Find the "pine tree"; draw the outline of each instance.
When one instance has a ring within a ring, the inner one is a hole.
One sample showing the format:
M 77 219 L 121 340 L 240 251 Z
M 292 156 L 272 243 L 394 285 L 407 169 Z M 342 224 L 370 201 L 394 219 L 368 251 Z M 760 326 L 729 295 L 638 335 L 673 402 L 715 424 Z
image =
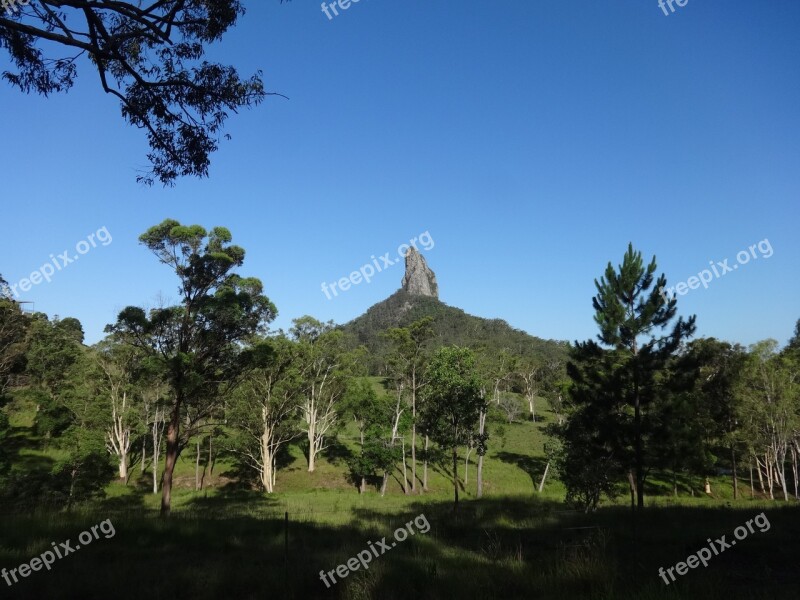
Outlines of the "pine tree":
M 594 317 L 600 331 L 598 339 L 602 346 L 593 340 L 577 344 L 572 351 L 568 371 L 573 382 L 572 394 L 578 413 L 591 413 L 594 419 L 578 419 L 582 425 L 571 430 L 569 425 L 562 429 L 568 449 L 570 433 L 587 435 L 632 474 L 630 487 L 635 488 L 636 504 L 640 510 L 644 505 L 644 487 L 646 468 L 645 442 L 651 426 L 645 419 L 645 411 L 657 396 L 669 362 L 687 338 L 695 332 L 695 317 L 679 318 L 669 333 L 664 332 L 677 313 L 676 298 L 667 298 L 661 291 L 666 288 L 666 279 L 663 274 L 653 283 L 657 266 L 655 256 L 645 268 L 641 255 L 630 243 L 621 263 L 616 271 L 610 262 L 603 277 L 595 283 L 597 294 L 593 299 Z

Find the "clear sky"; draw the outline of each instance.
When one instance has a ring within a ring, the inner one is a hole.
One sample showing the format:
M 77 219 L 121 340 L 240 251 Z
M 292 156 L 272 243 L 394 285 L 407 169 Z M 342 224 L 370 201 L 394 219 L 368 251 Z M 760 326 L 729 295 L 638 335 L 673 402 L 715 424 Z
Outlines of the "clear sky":
M 619 263 L 630 240 L 676 284 L 725 259 L 732 268 L 738 253 L 766 239 L 745 264 L 678 298 L 680 314 L 697 314 L 698 334 L 749 344 L 771 336 L 785 344 L 800 314 L 800 6 L 796 0 L 692 0 L 666 17 L 655 0 L 454 2 L 450 0 L 362 0 L 329 21 L 315 1 L 246 0 L 247 14 L 210 55 L 236 65 L 244 75 L 262 69 L 267 89 L 287 95 L 230 118 L 226 131 L 233 136 L 214 157 L 209 180 L 180 179 L 174 189 L 141 187 L 134 178 L 146 164 L 146 136 L 123 123 L 116 100 L 101 93 L 95 72 L 82 65 L 77 86 L 68 94 L 45 98 L 26 96 L 0 83 L 3 128 L 0 161 L 4 247 L 0 273 L 12 284 L 94 233 L 105 226 L 113 241 L 96 247 L 24 295 L 39 311 L 80 318 L 91 343 L 127 304 L 148 306 L 177 297 L 175 277 L 136 241 L 139 234 L 165 218 L 229 229 L 248 253 L 241 274 L 261 277 L 280 314 L 274 326 L 285 328 L 301 314 L 345 323 L 398 289 L 404 270 L 399 264 L 329 300 L 320 284 L 337 280 L 427 230 L 435 245 L 424 254 L 438 277 L 441 300 L 476 315 L 500 319 L 543 338 L 582 340 L 596 335 L 590 297 L 608 261 Z

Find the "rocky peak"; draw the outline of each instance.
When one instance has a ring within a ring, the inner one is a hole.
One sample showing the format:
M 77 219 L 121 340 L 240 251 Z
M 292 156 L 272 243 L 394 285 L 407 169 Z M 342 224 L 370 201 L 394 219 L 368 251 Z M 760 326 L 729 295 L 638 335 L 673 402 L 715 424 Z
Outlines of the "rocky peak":
M 438 286 L 435 274 L 428 266 L 423 256 L 412 246 L 405 255 L 405 274 L 402 281 L 402 288 L 410 294 L 428 296 L 433 297 L 438 299 Z

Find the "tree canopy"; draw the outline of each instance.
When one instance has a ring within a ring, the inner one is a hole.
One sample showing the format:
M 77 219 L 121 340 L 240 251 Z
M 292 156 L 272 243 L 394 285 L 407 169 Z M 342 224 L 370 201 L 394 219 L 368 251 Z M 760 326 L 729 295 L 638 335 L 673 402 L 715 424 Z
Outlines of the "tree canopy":
M 135 2 L 112 0 L 37 0 L 28 4 L 16 3 L 10 10 L 0 11 L 0 48 L 7 50 L 13 69 L 2 73 L 6 81 L 23 92 L 48 95 L 69 90 L 77 78 L 79 65 L 96 70 L 101 90 L 119 100 L 123 120 L 146 132 L 150 149 L 147 156 L 152 168 L 138 176 L 139 181 L 150 184 L 157 180 L 171 186 L 179 176 L 208 176 L 211 153 L 217 150 L 222 129 L 230 113 L 259 104 L 266 96 L 260 72 L 243 78 L 233 66 L 208 61 L 205 57 L 207 46 L 218 41 L 234 26 L 245 11 L 240 0 L 150 0 Z

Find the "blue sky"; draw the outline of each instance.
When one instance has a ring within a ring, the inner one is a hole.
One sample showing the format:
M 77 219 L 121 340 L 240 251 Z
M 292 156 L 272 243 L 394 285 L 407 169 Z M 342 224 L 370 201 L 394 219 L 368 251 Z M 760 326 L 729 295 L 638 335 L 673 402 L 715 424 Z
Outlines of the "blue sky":
M 261 69 L 267 89 L 285 94 L 231 118 L 226 131 L 233 136 L 214 157 L 209 180 L 180 179 L 175 189 L 141 187 L 134 178 L 146 165 L 146 136 L 123 123 L 116 100 L 101 93 L 95 74 L 84 65 L 71 93 L 42 99 L 0 85 L 4 129 L 1 157 L 4 248 L 0 273 L 12 284 L 103 226 L 112 234 L 112 244 L 97 247 L 23 296 L 44 312 L 80 318 L 91 343 L 127 304 L 150 306 L 176 297 L 176 278 L 137 242 L 138 234 L 167 217 L 207 226 L 225 225 L 248 253 L 242 273 L 259 277 L 281 313 L 274 326 L 286 328 L 300 315 L 346 322 L 398 289 L 404 268 L 399 264 L 329 301 L 320 288 L 427 230 L 436 244 L 425 255 L 438 276 L 441 300 L 476 315 L 502 319 L 539 337 L 582 341 L 597 334 L 590 299 L 608 261 L 619 263 L 630 240 L 649 259 L 654 253 L 671 286 L 726 258 L 732 266 L 739 252 L 767 238 L 774 253 L 750 261 L 678 299 L 680 314 L 697 314 L 698 334 L 749 344 L 771 336 L 785 344 L 800 316 L 800 36 L 800 5 L 796 1 L 692 0 L 666 17 L 655 0 L 483 2 L 362 0 L 329 22 L 315 1 L 249 0 L 246 16 L 209 54 L 248 73 Z

